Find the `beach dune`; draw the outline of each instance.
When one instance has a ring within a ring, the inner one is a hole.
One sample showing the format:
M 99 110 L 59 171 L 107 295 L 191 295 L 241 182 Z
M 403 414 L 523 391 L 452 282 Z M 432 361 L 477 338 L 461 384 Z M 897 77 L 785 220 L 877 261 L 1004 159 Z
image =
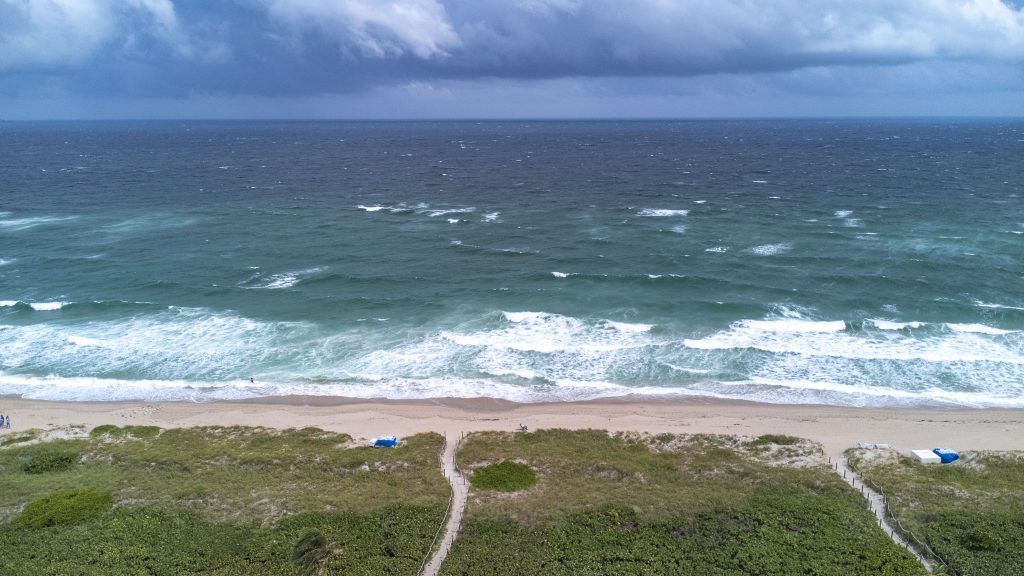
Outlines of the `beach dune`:
M 461 399 L 397 400 L 293 396 L 204 403 L 174 402 L 53 402 L 6 397 L 0 400 L 0 413 L 10 414 L 15 429 L 50 428 L 83 425 L 88 428 L 103 424 L 155 425 L 164 428 L 215 425 L 236 425 L 290 428 L 313 426 L 365 438 L 387 433 L 401 436 L 430 431 L 452 435 L 482 430 L 514 430 L 523 423 L 531 430 L 546 428 L 597 429 L 616 431 L 729 434 L 755 436 L 768 433 L 796 435 L 820 442 L 828 455 L 835 457 L 859 442 L 887 443 L 904 454 L 915 448 L 947 447 L 959 450 L 1024 450 L 1024 410 L 985 409 L 891 408 L 859 408 L 807 405 L 779 405 L 697 398 L 656 400 L 623 398 L 575 402 L 522 404 L 491 398 Z

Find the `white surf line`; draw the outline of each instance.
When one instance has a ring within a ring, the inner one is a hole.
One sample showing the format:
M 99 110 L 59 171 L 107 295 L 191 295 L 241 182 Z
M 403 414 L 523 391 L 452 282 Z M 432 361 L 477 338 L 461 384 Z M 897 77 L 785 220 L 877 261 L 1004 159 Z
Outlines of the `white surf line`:
M 869 508 L 874 514 L 884 532 L 892 539 L 895 544 L 908 550 L 924 567 L 930 573 L 934 573 L 934 566 L 931 561 L 924 556 L 890 524 L 886 516 L 886 506 L 884 496 L 867 485 L 859 475 L 850 468 L 845 458 L 840 458 L 834 466 L 834 471 L 848 484 L 862 493 L 868 502 Z
M 420 576 L 437 576 L 439 570 L 460 530 L 462 517 L 468 498 L 468 487 L 464 476 L 458 471 L 455 460 L 456 452 L 461 441 L 448 439 L 446 434 L 445 449 L 442 456 L 442 471 L 452 487 L 452 498 L 444 537 L 430 561 L 422 571 Z

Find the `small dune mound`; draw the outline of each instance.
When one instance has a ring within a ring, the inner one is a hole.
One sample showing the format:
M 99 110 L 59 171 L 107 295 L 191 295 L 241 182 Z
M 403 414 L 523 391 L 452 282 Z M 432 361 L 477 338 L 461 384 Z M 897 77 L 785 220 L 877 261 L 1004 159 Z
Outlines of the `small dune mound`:
M 506 460 L 501 462 L 484 466 L 475 470 L 471 477 L 470 482 L 475 488 L 483 490 L 491 490 L 505 492 L 513 492 L 523 490 L 531 487 L 537 483 L 538 477 L 535 471 L 526 464 Z

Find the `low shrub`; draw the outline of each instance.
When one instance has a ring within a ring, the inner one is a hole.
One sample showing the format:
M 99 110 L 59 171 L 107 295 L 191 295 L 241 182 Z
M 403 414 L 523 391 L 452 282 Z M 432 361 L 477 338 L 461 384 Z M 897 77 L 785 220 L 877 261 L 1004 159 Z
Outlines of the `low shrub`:
M 74 488 L 58 491 L 30 502 L 12 524 L 16 526 L 31 528 L 40 528 L 78 523 L 98 516 L 113 506 L 112 493 L 91 488 Z
M 130 425 L 122 428 L 125 435 L 135 438 L 144 439 L 153 438 L 160 434 L 161 429 L 156 426 L 144 426 Z
M 22 471 L 31 474 L 39 474 L 62 471 L 67 469 L 74 465 L 78 459 L 78 454 L 73 452 L 61 450 L 49 449 L 43 449 L 34 453 L 27 461 L 22 464 Z
M 508 492 L 523 490 L 536 484 L 538 479 L 534 470 L 526 464 L 506 460 L 499 463 L 484 466 L 475 470 L 471 478 L 471 484 L 476 488 L 486 490 L 494 490 Z

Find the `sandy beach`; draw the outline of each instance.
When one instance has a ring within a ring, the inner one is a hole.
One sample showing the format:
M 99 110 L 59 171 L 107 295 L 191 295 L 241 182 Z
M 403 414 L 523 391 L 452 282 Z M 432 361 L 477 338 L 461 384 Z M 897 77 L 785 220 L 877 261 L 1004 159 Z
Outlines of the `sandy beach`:
M 960 450 L 1024 450 L 1024 410 L 980 409 L 888 409 L 801 405 L 777 405 L 698 398 L 656 400 L 623 398 L 578 402 L 522 404 L 496 399 L 365 400 L 344 398 L 295 396 L 205 403 L 169 402 L 56 402 L 0 397 L 0 413 L 12 415 L 13 430 L 108 424 L 156 425 L 164 428 L 209 425 L 241 425 L 280 428 L 315 426 L 365 439 L 382 434 L 407 435 L 430 431 L 451 435 L 480 430 L 515 430 L 521 422 L 530 428 L 591 428 L 621 431 L 754 435 L 777 433 L 796 435 L 820 442 L 831 457 L 860 442 L 886 443 L 901 451 L 942 446 Z

